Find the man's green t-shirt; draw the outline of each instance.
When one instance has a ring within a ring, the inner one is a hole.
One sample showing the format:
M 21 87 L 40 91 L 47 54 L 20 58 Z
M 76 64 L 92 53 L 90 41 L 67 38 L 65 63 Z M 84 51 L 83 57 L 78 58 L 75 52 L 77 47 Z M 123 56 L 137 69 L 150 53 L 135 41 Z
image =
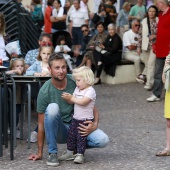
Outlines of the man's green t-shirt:
M 142 5 L 143 6 L 141 6 L 136 5 L 132 7 L 130 11 L 129 15 L 133 16 L 137 16 L 141 18 L 141 21 L 143 19 L 146 13 L 146 7 Z
M 73 114 L 74 110 L 74 105 L 68 104 L 65 100 L 61 98 L 62 93 L 65 92 L 72 94 L 74 94 L 73 93 L 75 89 L 76 85 L 74 81 L 71 77 L 67 75 L 67 85 L 65 89 L 63 90 L 59 90 L 53 86 L 52 82 L 51 84 L 51 79 L 44 83 L 44 84 L 40 90 L 38 95 L 37 102 L 37 112 L 40 113 L 45 113 L 47 106 L 51 103 L 57 103 L 59 107 L 62 120 L 64 121 L 62 122 L 70 122 L 71 120 L 71 114 Z

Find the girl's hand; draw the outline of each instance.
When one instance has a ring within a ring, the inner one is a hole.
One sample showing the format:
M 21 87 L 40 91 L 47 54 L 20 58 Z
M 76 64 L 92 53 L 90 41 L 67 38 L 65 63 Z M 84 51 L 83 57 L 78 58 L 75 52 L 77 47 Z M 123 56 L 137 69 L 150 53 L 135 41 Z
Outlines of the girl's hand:
M 165 66 L 170 65 L 170 59 L 168 57 L 165 61 Z
M 72 97 L 73 96 L 69 93 L 63 92 L 61 97 L 67 101 L 69 100 L 70 101 Z
M 16 72 L 15 73 L 19 75 L 22 75 L 23 72 L 20 70 L 15 70 Z
M 41 73 L 34 73 L 34 76 L 42 76 Z
M 64 53 L 67 54 L 67 50 L 65 50 Z

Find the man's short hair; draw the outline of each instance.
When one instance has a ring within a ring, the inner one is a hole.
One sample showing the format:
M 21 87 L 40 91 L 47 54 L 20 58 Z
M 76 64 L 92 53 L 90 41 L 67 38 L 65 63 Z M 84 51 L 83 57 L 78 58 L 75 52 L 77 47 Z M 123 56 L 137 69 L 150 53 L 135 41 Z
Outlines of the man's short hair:
M 89 28 L 87 24 L 83 24 L 82 26 L 81 24 L 81 29 L 84 27 Z
M 80 0 L 73 0 L 73 2 L 75 1 L 79 1 L 78 2 L 80 5 Z
M 66 61 L 63 55 L 64 54 L 58 53 L 54 53 L 50 55 L 48 62 L 49 67 L 51 68 L 52 64 L 53 61 L 56 60 L 65 60 L 66 63 Z M 67 66 L 67 63 L 66 64 Z
M 131 23 L 131 26 L 136 22 L 140 23 L 141 22 L 137 19 L 133 19 Z
M 49 41 L 52 41 L 52 37 L 51 34 L 43 32 L 43 34 L 42 32 L 39 38 L 39 41 L 42 41 L 43 37 L 47 37 L 51 40 Z

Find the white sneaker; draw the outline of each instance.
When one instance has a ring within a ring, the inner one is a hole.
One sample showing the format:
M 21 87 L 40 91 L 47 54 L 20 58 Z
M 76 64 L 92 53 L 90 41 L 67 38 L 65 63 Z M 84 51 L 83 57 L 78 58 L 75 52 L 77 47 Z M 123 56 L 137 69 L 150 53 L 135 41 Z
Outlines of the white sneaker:
M 152 89 L 153 88 L 149 85 L 145 85 L 144 88 L 144 89 L 148 90 L 148 91 Z
M 37 133 L 38 132 L 35 131 L 31 132 L 30 141 L 32 143 L 38 142 L 37 141 Z
M 80 164 L 84 163 L 84 159 L 85 159 L 83 154 L 76 154 L 76 156 L 74 160 L 74 163 Z
M 160 98 L 159 98 L 153 94 L 148 98 L 147 97 L 147 101 L 150 102 L 160 101 Z
M 17 129 L 16 132 L 16 138 L 19 139 L 20 139 L 20 130 Z M 8 135 L 10 135 L 10 128 L 8 128 Z

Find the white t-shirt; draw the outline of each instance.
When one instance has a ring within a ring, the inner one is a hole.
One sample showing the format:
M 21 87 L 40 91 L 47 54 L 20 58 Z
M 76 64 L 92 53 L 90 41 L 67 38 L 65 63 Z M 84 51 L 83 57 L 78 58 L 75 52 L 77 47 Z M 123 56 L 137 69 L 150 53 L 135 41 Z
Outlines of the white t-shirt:
M 87 4 L 85 4 L 82 0 L 80 3 L 80 7 L 85 10 L 88 11 Z
M 65 51 L 69 52 L 72 50 L 66 45 L 58 45 L 55 47 L 55 51 L 56 53 Z M 63 55 L 66 60 L 71 58 L 70 55 L 66 54 L 63 54 Z
M 130 50 L 126 47 L 132 44 L 136 44 L 137 46 L 138 40 L 138 34 L 134 33 L 131 28 L 130 30 L 124 33 L 123 38 L 123 52 L 129 52 Z
M 93 110 L 95 103 L 96 97 L 96 93 L 93 87 L 91 86 L 88 88 L 80 91 L 77 86 L 73 94 L 76 98 L 80 98 L 87 97 L 91 99 L 90 103 L 89 103 L 85 106 L 77 105 L 79 104 L 74 104 L 74 113 L 73 118 L 77 120 L 92 119 L 94 118 L 93 111 Z
M 93 13 L 98 13 L 98 9 L 100 4 L 102 1 L 103 0 L 94 0 L 93 5 L 94 3 L 93 9 Z
M 74 27 L 81 27 L 81 25 L 85 24 L 85 20 L 88 20 L 89 19 L 88 12 L 85 10 L 81 8 L 80 7 L 77 11 L 75 8 L 71 11 L 70 17 L 70 21 L 71 20 L 73 24 L 71 25 Z
M 0 35 L 0 59 L 2 59 L 4 61 L 8 61 L 9 59 L 6 54 L 5 48 L 5 44 L 4 39 L 2 35 Z

